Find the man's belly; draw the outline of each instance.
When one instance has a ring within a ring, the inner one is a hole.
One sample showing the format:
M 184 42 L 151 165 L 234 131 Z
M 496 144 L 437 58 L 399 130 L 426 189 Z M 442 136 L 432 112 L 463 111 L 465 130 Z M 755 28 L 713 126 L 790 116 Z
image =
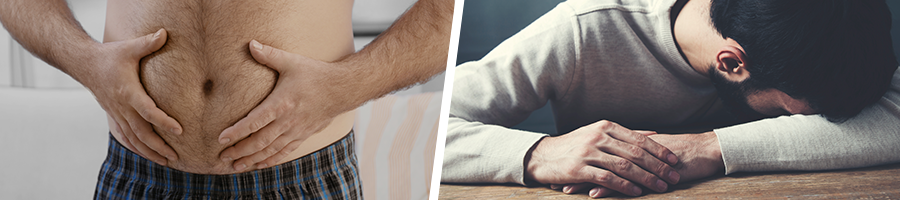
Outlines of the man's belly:
M 109 0 L 104 42 L 117 41 L 140 37 L 164 27 L 168 32 L 168 40 L 161 50 L 143 59 L 141 63 L 140 76 L 146 91 L 159 107 L 182 125 L 183 134 L 175 135 L 165 130 L 155 127 L 160 136 L 178 153 L 179 160 L 168 163 L 169 167 L 188 172 L 208 174 L 223 174 L 234 173 L 231 162 L 223 162 L 218 158 L 221 151 L 234 144 L 219 145 L 217 139 L 222 131 L 244 117 L 266 97 L 274 88 L 277 77 L 276 72 L 254 61 L 248 50 L 248 42 L 253 39 L 286 51 L 325 61 L 336 60 L 353 52 L 351 21 L 352 1 L 343 0 L 279 1 L 231 1 L 167 0 L 155 1 Z M 353 111 L 338 116 L 330 125 L 304 142 L 300 147 L 280 163 L 298 158 L 333 143 L 347 134 L 353 123 Z

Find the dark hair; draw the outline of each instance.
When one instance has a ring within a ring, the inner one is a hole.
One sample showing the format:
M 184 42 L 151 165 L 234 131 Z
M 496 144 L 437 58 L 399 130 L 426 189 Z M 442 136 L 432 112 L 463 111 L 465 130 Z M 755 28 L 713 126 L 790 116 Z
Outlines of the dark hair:
M 843 121 L 858 114 L 863 108 L 876 102 L 887 90 L 898 64 L 893 52 L 890 33 L 891 15 L 884 0 L 712 0 L 710 15 L 714 26 L 723 37 L 731 38 L 741 45 L 747 58 L 750 75 L 744 82 L 756 89 L 777 89 L 796 99 L 804 99 L 820 114 L 833 122 Z

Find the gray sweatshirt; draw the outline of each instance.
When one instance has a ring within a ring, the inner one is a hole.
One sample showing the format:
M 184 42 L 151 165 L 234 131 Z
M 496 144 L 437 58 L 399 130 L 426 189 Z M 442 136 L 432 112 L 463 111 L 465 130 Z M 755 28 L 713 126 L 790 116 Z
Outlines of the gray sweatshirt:
M 672 35 L 670 12 L 675 0 L 571 0 L 561 4 L 515 35 L 506 40 L 479 61 L 468 62 L 456 67 L 442 174 L 443 182 L 511 182 L 524 184 L 524 155 L 545 134 L 507 128 L 522 122 L 533 111 L 548 103 L 552 106 L 559 133 L 566 133 L 599 120 L 610 120 L 632 129 L 671 132 L 729 127 L 715 130 L 720 142 L 727 174 L 739 171 L 818 170 L 860 167 L 900 161 L 900 70 L 895 74 L 891 89 L 877 104 L 865 109 L 860 115 L 844 123 L 834 124 L 817 115 L 792 115 L 729 126 L 740 123 L 722 105 L 709 79 L 697 72 L 680 56 Z

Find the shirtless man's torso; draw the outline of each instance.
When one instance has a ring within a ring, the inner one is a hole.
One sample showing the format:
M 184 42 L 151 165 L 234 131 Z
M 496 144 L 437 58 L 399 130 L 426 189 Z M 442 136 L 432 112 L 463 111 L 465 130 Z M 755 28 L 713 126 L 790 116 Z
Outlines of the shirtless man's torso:
M 307 1 L 238 1 L 170 0 L 142 1 L 134 0 L 108 0 L 104 42 L 118 41 L 139 37 L 165 27 L 168 33 L 168 40 L 161 49 L 142 60 L 140 71 L 141 82 L 158 107 L 177 120 L 183 128 L 182 135 L 175 135 L 158 127 L 153 128 L 178 154 L 178 160 L 168 162 L 167 166 L 182 171 L 201 174 L 232 174 L 242 172 L 233 170 L 231 162 L 224 162 L 219 159 L 220 152 L 240 140 L 235 140 L 225 145 L 219 144 L 217 139 L 222 131 L 244 117 L 272 91 L 277 79 L 277 72 L 254 61 L 248 50 L 248 43 L 253 39 L 286 51 L 325 61 L 336 60 L 354 52 L 352 39 L 351 12 L 353 0 Z M 278 164 L 293 160 L 316 151 L 346 136 L 352 127 L 354 116 L 352 111 L 340 115 L 333 120 L 330 125 L 303 142 L 301 146 Z

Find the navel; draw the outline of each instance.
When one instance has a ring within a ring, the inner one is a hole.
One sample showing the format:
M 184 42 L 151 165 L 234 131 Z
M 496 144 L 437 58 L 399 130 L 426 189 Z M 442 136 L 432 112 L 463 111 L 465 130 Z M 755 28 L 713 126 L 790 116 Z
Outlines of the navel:
M 204 94 L 209 95 L 211 94 L 213 87 L 213 83 L 210 79 L 206 80 L 203 86 L 203 90 Z

